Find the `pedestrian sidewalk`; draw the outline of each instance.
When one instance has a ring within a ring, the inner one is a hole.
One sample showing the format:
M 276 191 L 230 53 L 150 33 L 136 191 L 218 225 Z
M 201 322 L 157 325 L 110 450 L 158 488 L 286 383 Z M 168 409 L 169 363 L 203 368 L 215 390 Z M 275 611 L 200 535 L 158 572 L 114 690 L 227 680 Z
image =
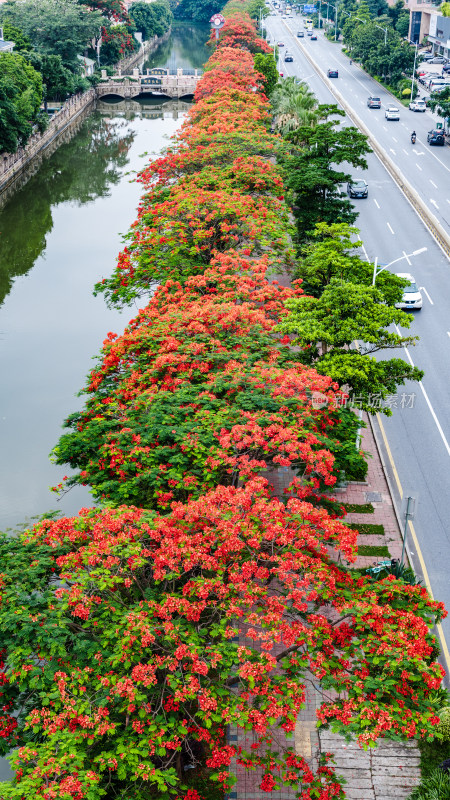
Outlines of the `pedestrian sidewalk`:
M 316 768 L 319 752 L 332 752 L 335 756 L 337 774 L 345 778 L 344 792 L 350 800 L 405 800 L 420 781 L 420 753 L 415 741 L 391 742 L 383 739 L 377 748 L 367 751 L 362 750 L 356 742 L 347 743 L 343 737 L 326 730 L 318 732 L 316 711 L 323 699 L 316 680 L 311 675 L 306 685 L 305 705 L 300 713 L 295 730 L 294 741 L 286 739 L 280 730 L 277 736 L 279 746 L 295 746 L 296 752 L 307 760 L 311 767 Z M 383 526 L 384 534 L 366 533 L 358 536 L 358 547 L 387 547 L 390 557 L 400 559 L 402 550 L 402 539 L 382 464 L 370 423 L 365 416 L 367 427 L 363 429 L 361 448 L 369 453 L 367 478 L 365 482 L 349 482 L 346 487 L 337 488 L 330 494 L 342 503 L 373 506 L 373 513 L 349 512 L 343 521 L 347 523 Z M 261 771 L 250 772 L 239 765 L 236 769 L 237 782 L 229 796 L 229 800 L 261 800 L 268 795 L 259 788 L 262 777 Z M 270 475 L 270 481 L 277 496 L 281 497 L 293 478 L 293 471 L 282 467 Z M 235 730 L 230 732 L 231 743 L 238 741 L 243 749 L 250 749 L 253 739 L 251 732 L 244 737 Z M 380 559 L 376 555 L 358 555 L 355 566 L 367 568 Z M 287 789 L 271 793 L 272 800 L 293 800 L 295 794 Z

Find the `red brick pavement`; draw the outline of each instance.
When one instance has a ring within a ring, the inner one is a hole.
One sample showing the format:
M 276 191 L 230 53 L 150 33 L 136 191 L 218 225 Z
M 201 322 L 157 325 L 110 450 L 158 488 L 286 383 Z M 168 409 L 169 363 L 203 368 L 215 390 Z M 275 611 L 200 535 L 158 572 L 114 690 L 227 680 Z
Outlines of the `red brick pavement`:
M 334 491 L 333 496 L 341 502 L 356 504 L 371 502 L 375 512 L 370 514 L 351 513 L 345 518 L 345 522 L 378 524 L 384 527 L 384 536 L 358 535 L 358 545 L 387 545 L 391 557 L 400 559 L 402 548 L 402 540 L 395 513 L 391 496 L 370 424 L 365 416 L 367 427 L 362 430 L 362 449 L 369 453 L 366 482 L 350 482 L 346 487 Z M 296 750 L 314 766 L 319 744 L 316 723 L 316 711 L 322 700 L 321 694 L 311 682 L 307 687 L 305 703 L 298 720 L 294 740 L 288 740 L 278 731 L 277 737 L 280 744 L 295 745 Z M 229 795 L 229 800 L 263 800 L 268 794 L 260 790 L 261 773 L 250 771 L 234 766 L 237 782 L 233 790 Z M 270 475 L 270 480 L 277 495 L 281 495 L 292 479 L 293 471 L 287 468 L 281 468 Z M 238 742 L 244 748 L 249 747 L 253 737 L 235 729 L 230 731 L 230 743 Z M 285 789 L 271 794 L 272 800 L 292 800 L 294 794 Z M 371 566 L 377 559 L 372 556 L 358 556 L 356 565 L 363 567 Z

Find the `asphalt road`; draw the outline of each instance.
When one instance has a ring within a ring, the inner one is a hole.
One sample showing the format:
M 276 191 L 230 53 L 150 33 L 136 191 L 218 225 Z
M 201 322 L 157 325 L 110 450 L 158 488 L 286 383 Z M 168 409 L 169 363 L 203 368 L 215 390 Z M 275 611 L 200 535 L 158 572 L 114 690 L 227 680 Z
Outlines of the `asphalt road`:
M 374 153 L 370 154 L 365 178 L 369 185 L 369 198 L 353 201 L 360 213 L 356 225 L 360 228 L 366 257 L 372 261 L 377 257 L 380 264 L 386 264 L 422 248 L 427 251 L 401 260 L 390 268 L 394 271 L 412 273 L 422 289 L 424 303 L 422 311 L 410 313 L 413 319 L 410 331 L 421 338 L 417 346 L 394 354 L 412 362 L 425 370 L 423 383 L 403 386 L 392 400 L 393 417 L 381 417 L 394 467 L 388 463 L 400 512 L 404 510 L 408 494 L 417 499 L 415 518 L 408 531 L 408 543 L 416 571 L 422 572 L 414 535 L 416 534 L 435 597 L 445 602 L 450 611 L 450 328 L 450 300 L 448 289 L 449 260 Z M 383 123 L 383 112 L 368 109 L 365 102 L 372 89 L 369 78 L 363 78 L 357 69 L 358 82 L 354 94 L 352 76 L 336 80 L 339 90 L 372 131 L 379 132 L 388 155 L 393 145 L 403 154 L 400 166 L 410 181 L 420 157 L 423 171 L 430 165 L 435 169 L 433 150 L 419 157 L 420 147 L 412 154 L 408 134 L 400 123 Z M 271 41 L 282 41 L 294 56 L 294 63 L 280 62 L 280 70 L 286 75 L 295 75 L 307 82 L 321 103 L 336 102 L 329 88 L 313 69 L 287 26 L 296 34 L 299 21 L 283 21 L 278 17 L 269 17 L 266 22 Z M 304 44 L 314 53 L 325 75 L 327 68 L 337 66 L 345 76 L 353 67 L 342 67 L 336 46 L 329 44 L 334 57 L 330 58 L 328 44 L 320 40 Z M 411 115 L 417 133 L 431 126 L 427 114 L 414 114 L 405 110 L 400 113 L 409 121 Z M 450 178 L 440 166 L 433 174 L 450 196 Z M 450 147 L 439 148 L 439 158 L 445 158 L 450 167 Z M 442 622 L 446 641 L 450 645 L 450 618 Z M 385 103 L 384 94 L 376 83 L 377 92 Z M 392 142 L 401 135 L 406 142 Z M 364 107 L 359 101 L 363 97 Z
M 350 65 L 349 58 L 341 51 L 341 45 L 327 40 L 321 32 L 317 32 L 318 40 L 313 42 L 306 36 L 298 41 L 307 48 L 325 74 L 328 68 L 337 68 L 340 73 L 335 85 L 359 117 L 375 135 L 378 142 L 429 207 L 446 231 L 450 234 L 450 147 L 428 146 L 426 133 L 434 127 L 438 118 L 429 109 L 424 113 L 416 113 L 398 104 L 395 98 L 355 64 Z M 279 17 L 269 19 L 269 31 L 276 27 L 276 35 L 282 40 L 289 28 L 295 35 L 302 26 L 302 18 L 298 17 L 284 21 Z M 400 121 L 388 121 L 384 118 L 387 105 L 395 105 L 400 108 Z M 380 96 L 382 109 L 371 109 L 367 107 L 367 98 L 371 95 Z M 410 140 L 412 129 L 417 133 L 416 145 L 412 146 Z M 441 71 L 437 65 L 430 65 L 427 69 Z M 428 94 L 422 86 L 420 94 Z

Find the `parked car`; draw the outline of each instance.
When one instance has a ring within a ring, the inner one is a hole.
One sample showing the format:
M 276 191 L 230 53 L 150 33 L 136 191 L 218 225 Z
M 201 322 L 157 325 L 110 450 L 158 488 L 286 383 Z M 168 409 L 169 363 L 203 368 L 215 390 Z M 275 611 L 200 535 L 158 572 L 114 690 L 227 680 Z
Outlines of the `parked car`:
M 426 105 L 424 100 L 422 99 L 417 99 L 409 103 L 409 109 L 415 112 L 425 112 L 426 110 Z
M 442 56 L 437 55 L 437 56 L 432 57 L 431 59 L 427 59 L 428 63 L 435 64 L 445 64 L 448 60 Z
M 368 186 L 367 182 L 363 179 L 356 179 L 347 183 L 347 192 L 350 198 L 368 198 Z
M 445 79 L 441 77 L 427 79 L 424 85 L 432 93 L 436 88 L 441 87 L 445 87 L 447 84 Z
M 436 130 L 432 130 L 428 132 L 427 137 L 427 141 L 430 145 L 443 146 L 445 145 L 445 137 L 442 129 L 438 129 Z
M 422 55 L 422 61 L 426 62 L 430 62 L 434 57 L 434 54 L 430 52 L 429 52 Z
M 312 40 L 316 41 L 317 39 L 317 35 L 313 33 L 312 33 L 311 37 L 311 41 L 314 41 Z
M 293 62 L 294 60 L 292 54 L 291 54 L 287 51 L 286 51 L 284 59 L 285 62 Z
M 381 108 L 381 100 L 379 97 L 371 96 L 367 99 L 367 106 L 370 108 Z
M 444 65 L 442 69 L 442 73 L 450 73 L 450 64 L 448 63 Z
M 338 70 L 336 69 L 328 69 L 327 72 L 327 77 L 330 78 L 338 78 Z
M 300 38 L 304 38 L 304 31 L 298 31 L 297 33 L 297 37 Z
M 409 281 L 410 285 L 406 286 L 403 291 L 403 296 L 402 301 L 396 304 L 396 308 L 413 310 L 416 309 L 418 310 L 422 308 L 423 302 L 422 296 L 414 278 L 410 273 L 397 273 L 397 276 Z
M 399 108 L 395 106 L 391 105 L 389 105 L 386 110 L 385 112 L 385 116 L 386 120 L 397 121 L 401 120 L 400 119 L 400 115 Z

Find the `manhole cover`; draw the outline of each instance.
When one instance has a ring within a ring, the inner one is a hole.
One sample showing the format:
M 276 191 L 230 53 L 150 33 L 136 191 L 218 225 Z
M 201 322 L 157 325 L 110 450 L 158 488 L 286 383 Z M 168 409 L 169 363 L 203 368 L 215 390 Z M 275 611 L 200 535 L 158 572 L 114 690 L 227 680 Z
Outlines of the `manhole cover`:
M 365 492 L 366 502 L 382 502 L 382 498 L 381 493 L 377 492 Z

